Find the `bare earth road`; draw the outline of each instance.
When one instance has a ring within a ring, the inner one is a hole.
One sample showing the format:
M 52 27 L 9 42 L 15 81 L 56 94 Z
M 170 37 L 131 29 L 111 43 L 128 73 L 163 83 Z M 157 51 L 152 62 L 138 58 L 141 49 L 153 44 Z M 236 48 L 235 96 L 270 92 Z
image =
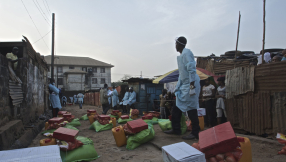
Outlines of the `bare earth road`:
M 88 130 L 90 124 L 88 120 L 86 121 L 80 121 L 82 126 L 76 127 L 80 130 L 79 135 L 92 139 L 94 142 L 95 149 L 100 157 L 100 158 L 93 161 L 102 162 L 114 161 L 147 162 L 162 162 L 162 153 L 160 149 L 162 146 L 184 141 L 183 139 L 179 136 L 171 135 L 167 135 L 163 133 L 158 125 L 154 125 L 155 133 L 155 138 L 150 142 L 140 146 L 134 150 L 128 151 L 125 146 L 121 147 L 117 147 L 111 130 L 96 133 L 94 130 Z M 278 151 L 280 151 L 283 146 L 282 145 L 272 144 L 267 143 L 257 140 L 251 142 L 252 146 L 252 150 L 253 162 L 286 162 L 286 155 L 277 155 Z M 66 110 L 72 113 L 76 118 L 80 118 L 82 116 L 86 113 L 88 109 L 96 109 L 99 113 L 103 112 L 101 108 L 93 106 L 84 105 L 82 110 L 77 105 L 73 106 L 68 106 L 61 110 Z M 39 146 L 39 141 L 45 138 L 45 136 L 38 134 L 29 147 Z M 185 141 L 190 145 L 193 143 L 198 141 L 196 140 Z M 109 113 L 111 112 L 109 109 Z

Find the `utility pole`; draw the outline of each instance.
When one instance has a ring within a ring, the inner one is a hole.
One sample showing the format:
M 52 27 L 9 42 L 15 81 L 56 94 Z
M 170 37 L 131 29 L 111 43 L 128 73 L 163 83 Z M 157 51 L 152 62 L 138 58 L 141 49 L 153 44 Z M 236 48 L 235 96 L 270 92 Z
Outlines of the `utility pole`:
M 52 17 L 52 44 L 51 59 L 51 79 L 54 79 L 54 29 L 55 19 L 55 15 L 53 12 Z
M 264 55 L 265 41 L 265 6 L 266 0 L 263 0 L 263 38 L 262 53 L 262 65 L 265 61 L 264 59 Z
M 238 25 L 237 34 L 236 47 L 235 58 L 236 60 L 237 54 L 238 43 L 239 37 L 240 25 L 240 21 L 241 17 L 240 10 L 239 12 L 239 16 Z

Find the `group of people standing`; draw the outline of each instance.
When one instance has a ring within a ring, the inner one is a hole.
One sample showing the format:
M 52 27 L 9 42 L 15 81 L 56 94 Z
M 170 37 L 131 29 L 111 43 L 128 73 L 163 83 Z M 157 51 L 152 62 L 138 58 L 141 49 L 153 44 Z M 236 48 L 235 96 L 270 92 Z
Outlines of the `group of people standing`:
M 103 110 L 102 114 L 106 114 L 111 106 L 112 106 L 112 109 L 117 110 L 119 105 L 122 105 L 123 107 L 123 113 L 127 113 L 130 111 L 130 107 L 136 102 L 136 93 L 133 89 L 133 87 L 127 88 L 129 87 L 126 87 L 126 91 L 124 97 L 120 103 L 119 100 L 118 93 L 115 86 L 113 86 L 112 91 L 109 89 L 107 84 L 104 84 L 104 86 L 100 91 L 100 99 L 102 106 Z

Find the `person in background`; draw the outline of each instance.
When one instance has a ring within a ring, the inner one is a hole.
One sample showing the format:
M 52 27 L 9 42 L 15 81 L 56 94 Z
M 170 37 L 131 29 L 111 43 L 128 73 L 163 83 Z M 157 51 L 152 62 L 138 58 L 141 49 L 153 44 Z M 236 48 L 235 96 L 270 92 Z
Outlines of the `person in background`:
M 111 98 L 112 94 L 112 91 L 108 88 L 107 87 L 108 91 L 107 89 L 108 97 L 108 101 L 109 105 L 109 109 L 111 104 L 112 106 L 112 96 Z
M 172 110 L 172 106 L 174 105 L 172 99 L 173 101 L 173 94 L 170 92 L 168 92 L 167 95 L 165 106 L 166 117 L 168 118 L 171 114 Z
M 123 109 L 123 113 L 127 113 L 127 109 L 126 106 L 128 102 L 128 100 L 130 96 L 129 87 L 126 87 L 125 90 L 126 91 L 124 95 L 124 98 L 122 99 Z
M 282 57 L 278 55 L 277 55 L 272 58 L 272 62 L 281 62 Z
M 74 104 L 78 103 L 77 102 L 77 95 L 75 95 L 73 96 Z
M 63 106 L 66 107 L 67 100 L 66 96 L 63 96 L 62 99 Z
M 175 49 L 181 54 L 177 58 L 178 67 L 179 71 L 179 76 L 177 84 L 175 90 L 176 100 L 176 104 L 172 110 L 172 130 L 163 132 L 167 134 L 172 134 L 181 135 L 181 124 L 180 124 L 182 113 L 187 113 L 189 118 L 192 123 L 192 132 L 188 135 L 181 138 L 188 140 L 198 138 L 198 134 L 200 129 L 197 110 L 199 107 L 200 82 L 200 78 L 196 72 L 196 62 L 193 54 L 191 50 L 186 48 L 185 47 L 187 43 L 187 39 L 184 37 L 180 37 L 176 39 L 176 43 Z
M 286 61 L 286 50 L 285 48 L 282 52 L 283 57 L 281 61 Z
M 160 111 L 161 119 L 167 119 L 166 115 L 165 106 L 166 101 L 167 97 L 167 91 L 168 90 L 164 89 L 163 88 L 162 93 L 163 94 L 159 95 L 160 103 Z
M 210 78 L 208 78 L 205 80 L 205 84 L 202 89 L 203 102 L 202 103 L 203 106 L 206 110 L 206 115 L 205 122 L 206 126 L 208 126 L 212 127 L 216 125 L 216 110 L 214 106 L 215 91 L 215 86 L 211 84 L 210 83 Z
M 84 96 L 82 93 L 80 93 L 77 95 L 78 105 L 79 103 L 79 108 L 82 109 L 82 107 Z
M 49 95 L 50 93 L 49 98 L 51 103 L 52 109 L 53 107 L 52 114 L 53 112 L 53 117 L 57 117 L 59 110 L 60 109 L 62 108 L 59 97 L 59 89 L 53 85 L 55 84 L 54 79 L 50 79 L 50 83 L 48 87 L 49 89 Z
M 62 92 L 61 88 L 59 88 L 59 97 L 61 101 L 63 95 Z
M 117 105 L 119 102 L 118 93 L 115 86 L 113 86 L 112 99 L 112 106 L 113 110 L 117 110 Z
M 160 104 L 158 104 L 158 100 L 157 102 L 155 98 L 153 101 L 153 106 L 152 107 L 154 111 L 159 112 L 160 112 Z
M 137 92 L 133 91 L 133 87 L 131 87 L 129 88 L 130 94 L 127 104 L 127 111 L 130 112 L 130 106 L 136 102 L 136 93 Z
M 221 77 L 217 79 L 219 87 L 217 89 L 216 95 L 217 101 L 216 105 L 217 119 L 217 124 L 221 124 L 222 122 L 222 117 L 224 113 L 225 117 L 227 117 L 227 116 L 225 108 L 225 104 L 224 101 L 226 92 L 225 87 L 225 78 L 223 77 Z
M 108 112 L 109 107 L 108 96 L 109 98 L 108 93 L 108 92 L 107 88 L 108 90 L 108 85 L 106 84 L 104 84 L 104 89 L 103 87 L 100 91 L 100 101 L 102 105 L 103 110 L 102 114 L 105 115 L 106 115 L 107 111 Z
M 14 62 L 13 70 L 16 71 L 18 63 L 19 58 L 18 60 L 18 54 L 19 50 L 18 47 L 13 47 L 12 52 L 11 53 L 7 53 L 6 56 L 7 60 L 8 58 L 13 64 Z

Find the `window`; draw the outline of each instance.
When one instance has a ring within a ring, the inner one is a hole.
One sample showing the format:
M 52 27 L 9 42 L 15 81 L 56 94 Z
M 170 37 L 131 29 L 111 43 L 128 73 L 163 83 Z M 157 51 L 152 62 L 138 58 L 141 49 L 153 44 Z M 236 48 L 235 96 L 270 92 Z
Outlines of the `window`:
M 101 78 L 101 84 L 105 84 L 106 82 L 105 83 L 105 78 Z
M 74 69 L 76 67 L 73 66 L 69 66 L 69 69 Z
M 63 68 L 60 66 L 57 67 L 57 72 L 59 73 L 63 73 Z
M 57 85 L 63 85 L 63 78 L 58 78 L 57 81 Z
M 92 69 L 94 73 L 97 73 L 97 67 L 93 67 Z
M 100 68 L 101 73 L 105 73 L 105 68 L 103 67 L 104 68 Z
M 85 67 L 83 67 L 82 70 L 83 71 L 87 72 L 87 68 Z
M 97 84 L 97 78 L 92 78 L 92 84 Z

